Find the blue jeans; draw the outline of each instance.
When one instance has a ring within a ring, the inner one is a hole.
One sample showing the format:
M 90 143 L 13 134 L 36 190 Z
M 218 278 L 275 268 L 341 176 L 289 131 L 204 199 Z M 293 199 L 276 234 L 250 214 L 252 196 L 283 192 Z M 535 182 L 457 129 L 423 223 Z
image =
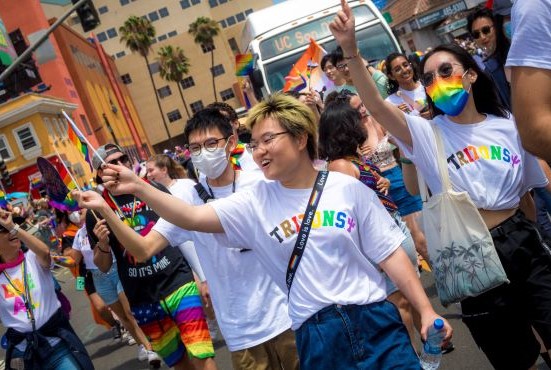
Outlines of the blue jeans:
M 52 348 L 50 357 L 44 362 L 41 368 L 48 370 L 72 370 L 81 369 L 78 363 L 71 353 L 67 345 L 62 341 Z M 19 358 L 23 356 L 23 352 L 19 351 L 18 349 L 14 349 L 12 358 Z
M 419 360 L 410 341 L 407 331 L 401 320 L 398 311 L 394 305 L 387 301 L 383 301 L 361 306 L 355 305 L 333 305 L 326 307 L 311 317 L 295 332 L 301 370 L 399 369 L 421 369 Z
M 551 223 L 549 215 L 551 214 L 551 193 L 544 188 L 535 188 L 534 191 L 535 195 L 534 198 L 536 206 L 537 214 L 537 220 L 538 228 L 545 238 L 551 239 Z

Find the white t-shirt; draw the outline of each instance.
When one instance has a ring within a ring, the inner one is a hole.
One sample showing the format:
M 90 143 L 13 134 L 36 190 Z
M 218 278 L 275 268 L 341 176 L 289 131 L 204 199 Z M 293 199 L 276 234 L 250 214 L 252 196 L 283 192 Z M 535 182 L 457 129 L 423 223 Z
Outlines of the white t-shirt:
M 289 311 L 293 330 L 298 329 L 304 321 L 322 309 L 332 304 L 354 304 L 361 305 L 381 301 L 386 298 L 384 279 L 376 266 L 398 248 L 404 236 L 372 190 L 350 176 L 335 172 L 330 172 L 317 209 L 308 241 L 294 279 L 289 299 Z M 280 182 L 259 182 L 255 187 L 209 204 L 216 210 L 231 245 L 253 249 L 264 269 L 283 291 L 287 291 L 286 282 L 286 271 L 297 237 L 297 232 L 307 205 L 312 189 L 291 189 L 283 187 Z
M 33 307 L 33 311 L 35 318 L 35 324 L 37 329 L 41 328 L 61 306 L 56 295 L 52 276 L 50 270 L 41 266 L 38 261 L 34 252 L 28 251 L 25 255 L 25 266 L 27 278 L 27 283 L 30 290 L 30 296 Z M 5 274 L 1 272 L 0 277 L 0 284 L 2 287 L 3 299 L 0 299 L 0 319 L 4 327 L 12 328 L 20 332 L 25 333 L 32 331 L 32 325 L 27 315 L 27 311 L 22 297 L 9 282 Z M 23 262 L 19 265 L 5 270 L 5 271 L 19 292 L 24 292 L 24 280 L 22 274 L 22 270 Z
M 483 122 L 472 124 L 458 124 L 453 122 L 446 116 L 441 115 L 434 118 L 434 122 L 441 130 L 452 188 L 457 191 L 467 191 L 477 208 L 492 210 L 512 209 L 518 206 L 521 196 L 532 188 L 545 186 L 547 181 L 535 157 L 523 150 L 514 120 L 488 115 Z M 423 176 L 431 192 L 435 194 L 442 192 L 442 187 L 436 161 L 437 153 L 435 136 L 429 121 L 420 117 L 405 115 L 412 138 L 413 149 L 396 138 L 405 155 L 413 161 Z
M 206 279 L 197 255 L 194 243 L 191 241 L 186 241 L 177 245 L 186 260 L 201 282 L 204 282 Z M 179 194 L 187 192 L 195 192 L 194 187 L 195 183 L 191 180 L 187 179 L 177 179 L 173 185 L 169 187 L 169 191 L 173 194 Z
M 518 66 L 551 69 L 551 0 L 516 0 L 512 8 L 511 18 L 512 34 L 512 41 L 507 60 L 506 67 Z
M 84 225 L 79 229 L 75 235 L 73 242 L 72 248 L 81 252 L 83 256 L 84 263 L 87 270 L 96 270 L 98 269 L 94 262 L 94 253 L 90 246 L 89 240 L 87 234 L 86 226 Z
M 209 285 L 209 289 L 218 323 L 229 350 L 233 352 L 261 344 L 289 329 L 291 324 L 288 314 L 286 294 L 276 285 L 259 262 L 254 251 L 241 251 L 242 248 L 226 248 L 229 243 L 222 234 L 216 237 L 211 234 L 186 231 L 160 218 L 153 229 L 161 234 L 173 245 L 177 245 L 187 240 L 194 240 L 198 257 Z M 261 171 L 241 171 L 236 181 L 235 188 L 236 192 L 245 191 L 260 181 L 265 181 Z M 184 189 L 181 193 L 173 192 L 174 196 L 190 203 L 199 205 L 204 204 L 195 190 L 190 191 Z M 222 187 L 210 187 L 216 199 L 228 197 L 234 192 L 232 184 Z M 208 189 L 207 184 L 202 180 L 203 186 Z
M 399 88 L 397 92 L 393 94 L 388 96 L 385 100 L 396 106 L 399 106 L 403 104 L 406 104 L 411 112 L 409 114 L 418 116 L 423 109 L 427 104 L 427 99 L 425 89 L 420 83 L 419 86 L 412 91 Z

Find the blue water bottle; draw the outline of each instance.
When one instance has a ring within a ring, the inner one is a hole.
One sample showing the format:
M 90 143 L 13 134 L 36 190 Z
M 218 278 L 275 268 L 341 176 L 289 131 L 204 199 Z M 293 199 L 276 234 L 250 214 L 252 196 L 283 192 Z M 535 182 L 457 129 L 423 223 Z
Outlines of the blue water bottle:
M 425 370 L 434 370 L 438 369 L 441 361 L 442 355 L 441 348 L 441 344 L 444 337 L 444 323 L 442 319 L 436 319 L 433 324 L 429 329 L 427 335 L 427 339 L 423 346 L 422 351 L 420 357 L 420 361 L 421 367 Z

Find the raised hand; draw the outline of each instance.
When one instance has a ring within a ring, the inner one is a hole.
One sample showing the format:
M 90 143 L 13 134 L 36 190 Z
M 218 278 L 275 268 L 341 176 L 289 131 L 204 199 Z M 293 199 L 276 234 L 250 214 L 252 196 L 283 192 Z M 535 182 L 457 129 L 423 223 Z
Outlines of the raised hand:
M 350 56 L 356 54 L 355 23 L 355 19 L 351 9 L 346 0 L 341 0 L 341 10 L 337 12 L 335 19 L 330 23 L 329 27 L 338 44 L 342 47 L 345 56 Z
M 104 249 L 109 246 L 109 238 L 110 232 L 106 224 L 106 220 L 99 220 L 94 227 L 93 231 L 96 236 L 98 239 L 100 246 Z
M 131 194 L 135 194 L 142 181 L 132 170 L 124 166 L 119 165 L 108 164 L 101 168 L 103 172 L 101 177 L 104 184 L 103 184 L 109 191 L 112 195 Z
M 0 209 L 0 225 L 4 227 L 4 228 L 8 230 L 12 230 L 13 229 L 15 225 L 12 219 L 12 213 L 2 209 Z
M 81 208 L 96 210 L 101 210 L 103 206 L 107 206 L 107 204 L 100 194 L 99 194 L 94 191 L 89 191 L 81 192 L 83 191 L 74 190 L 71 194 L 78 203 Z

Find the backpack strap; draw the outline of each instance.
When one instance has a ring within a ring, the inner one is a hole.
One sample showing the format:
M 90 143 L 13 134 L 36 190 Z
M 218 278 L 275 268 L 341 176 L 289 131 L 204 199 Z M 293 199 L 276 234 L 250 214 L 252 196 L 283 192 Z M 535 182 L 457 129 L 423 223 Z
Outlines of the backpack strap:
M 202 201 L 205 203 L 214 198 L 205 188 L 201 183 L 198 183 L 194 185 L 194 187 Z

